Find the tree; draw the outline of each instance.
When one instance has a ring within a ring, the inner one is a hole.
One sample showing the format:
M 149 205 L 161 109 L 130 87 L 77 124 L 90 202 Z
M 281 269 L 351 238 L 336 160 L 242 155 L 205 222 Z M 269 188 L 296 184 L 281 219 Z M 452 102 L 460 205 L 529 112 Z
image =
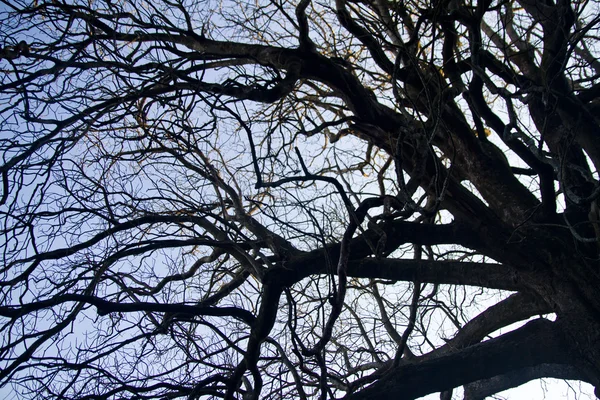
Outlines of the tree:
M 70 399 L 171 398 L 281 399 L 285 398 L 410 399 L 438 392 L 447 400 L 462 387 L 465 399 L 478 399 L 542 376 L 575 379 L 600 387 L 600 225 L 598 169 L 600 165 L 600 3 L 596 1 L 316 0 L 284 1 L 4 0 L 1 12 L 1 211 L 2 225 L 0 381 L 25 397 Z

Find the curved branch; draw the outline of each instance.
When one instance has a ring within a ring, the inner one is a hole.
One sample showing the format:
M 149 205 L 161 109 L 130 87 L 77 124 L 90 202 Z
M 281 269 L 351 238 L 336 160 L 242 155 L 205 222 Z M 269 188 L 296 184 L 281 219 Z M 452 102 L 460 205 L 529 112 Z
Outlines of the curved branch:
M 485 310 L 462 327 L 455 336 L 455 337 L 447 341 L 445 345 L 437 349 L 415 359 L 404 358 L 399 361 L 398 365 L 411 365 L 417 362 L 421 362 L 436 359 L 446 354 L 458 351 L 467 347 L 478 343 L 488 335 L 497 330 L 517 322 L 525 320 L 533 316 L 544 314 L 550 312 L 549 307 L 531 295 L 526 293 L 516 293 Z M 360 387 L 367 383 L 378 379 L 387 372 L 392 364 L 389 362 L 379 368 L 376 372 L 369 376 L 360 379 L 353 383 L 355 387 Z
M 260 308 L 250 334 L 245 357 L 237 366 L 234 371 L 227 386 L 227 391 L 225 395 L 225 399 L 230 400 L 234 400 L 234 394 L 239 388 L 246 371 L 252 371 L 256 369 L 260 352 L 260 348 L 263 341 L 267 338 L 275 323 L 279 304 L 279 300 L 283 291 L 282 287 L 276 282 L 267 282 L 266 275 L 262 292 Z M 255 390 L 253 400 L 258 398 L 260 392 Z
M 336 0 L 336 11 L 338 19 L 341 25 L 362 42 L 364 46 L 368 49 L 376 64 L 384 71 L 391 75 L 394 69 L 394 65 L 388 58 L 379 43 L 372 37 L 368 31 L 360 26 L 352 17 L 346 8 L 346 0 Z
M 525 293 L 515 293 L 504 300 L 490 307 L 474 318 L 462 327 L 453 339 L 449 341 L 446 345 L 438 349 L 435 354 L 443 354 L 472 345 L 481 341 L 488 335 L 497 330 L 514 323 L 524 320 L 533 316 L 547 313 L 551 311 L 550 307 L 535 299 L 533 296 Z
M 530 322 L 521 328 L 483 343 L 427 361 L 405 364 L 393 369 L 370 387 L 345 397 L 346 400 L 391 399 L 397 400 L 414 399 L 431 393 L 440 392 L 457 386 L 539 364 L 564 362 L 568 357 L 563 338 L 557 333 L 556 324 L 542 318 Z

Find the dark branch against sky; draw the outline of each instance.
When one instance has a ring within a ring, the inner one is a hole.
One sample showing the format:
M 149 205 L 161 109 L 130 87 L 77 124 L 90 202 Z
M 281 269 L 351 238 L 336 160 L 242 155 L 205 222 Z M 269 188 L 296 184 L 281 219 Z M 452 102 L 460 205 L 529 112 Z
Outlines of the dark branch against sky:
M 545 376 L 579 380 L 600 388 L 600 269 L 599 145 L 600 123 L 599 3 L 595 1 L 429 1 L 335 0 L 269 1 L 19 0 L 0 2 L 0 179 L 0 256 L 0 383 L 22 398 L 91 399 L 139 398 L 314 399 L 416 398 L 434 393 L 442 399 L 479 399 Z

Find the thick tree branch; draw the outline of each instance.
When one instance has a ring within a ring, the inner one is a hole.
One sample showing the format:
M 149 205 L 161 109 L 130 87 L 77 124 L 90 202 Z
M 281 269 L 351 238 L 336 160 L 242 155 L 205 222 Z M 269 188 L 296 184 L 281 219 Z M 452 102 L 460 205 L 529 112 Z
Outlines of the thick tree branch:
M 515 291 L 524 288 L 516 270 L 508 266 L 499 264 L 452 261 L 415 260 L 397 259 L 384 259 L 367 258 L 350 262 L 348 268 L 348 276 L 359 278 L 376 278 L 403 281 L 419 281 L 425 283 L 463 285 L 477 286 Z
M 384 223 L 377 229 L 367 229 L 363 234 L 352 239 L 349 246 L 352 250 L 349 257 L 352 272 L 359 276 L 363 273 L 367 277 L 372 277 L 361 267 L 357 260 L 364 259 L 368 264 L 377 262 L 364 258 L 373 255 L 374 246 L 381 238 L 381 231 L 385 232 L 386 236 L 385 245 L 383 249 L 384 254 L 389 254 L 403 244 L 408 243 L 423 245 L 431 245 L 449 243 L 461 243 L 464 247 L 477 246 L 478 243 L 467 226 L 457 223 L 453 223 L 442 225 L 427 224 L 399 221 Z M 338 260 L 340 255 L 340 242 L 323 248 L 292 257 L 283 267 L 277 267 L 267 272 L 278 282 L 286 285 L 290 285 L 314 274 L 327 273 L 328 260 Z M 385 263 L 395 261 L 384 261 L 383 266 L 378 267 L 383 272 L 391 267 Z
M 409 363 L 393 369 L 370 387 L 345 397 L 346 400 L 390 399 L 399 400 L 410 400 L 432 393 L 439 392 L 471 382 L 492 377 L 512 371 L 545 363 L 558 363 L 568 359 L 565 344 L 555 328 L 556 324 L 544 319 L 537 319 L 514 331 L 479 344 L 430 360 L 418 363 Z
M 417 362 L 421 362 L 438 358 L 443 355 L 452 353 L 460 350 L 466 347 L 474 345 L 480 342 L 488 335 L 499 329 L 517 322 L 525 320 L 536 315 L 541 315 L 550 312 L 549 307 L 541 301 L 531 294 L 519 293 L 515 293 L 502 301 L 488 308 L 464 325 L 456 334 L 452 339 L 447 340 L 447 344 L 419 357 Z M 391 362 L 388 362 L 372 375 L 362 379 L 362 381 L 372 381 L 379 378 L 389 370 Z M 398 365 L 413 364 L 415 360 L 408 358 L 403 358 Z M 363 386 L 360 380 L 354 383 Z
M 371 54 L 376 64 L 384 71 L 389 74 L 393 74 L 394 65 L 388 58 L 380 45 L 374 37 L 365 29 L 358 24 L 351 16 L 346 7 L 346 0 L 336 0 L 336 6 L 337 16 L 340 23 L 345 28 L 364 44 Z
M 440 354 L 448 353 L 480 342 L 488 335 L 495 331 L 504 327 L 520 321 L 525 320 L 533 316 L 545 314 L 551 311 L 550 307 L 531 294 L 519 293 L 515 293 L 504 300 L 490 307 L 471 320 L 460 329 L 454 338 L 448 341 L 446 345 L 432 352 L 432 356 L 436 357 Z
M 255 318 L 251 312 L 237 307 L 215 307 L 199 306 L 187 304 L 168 304 L 144 302 L 132 303 L 111 302 L 94 296 L 78 294 L 65 294 L 48 299 L 36 302 L 32 302 L 21 306 L 4 306 L 0 307 L 0 316 L 11 318 L 18 318 L 32 312 L 51 307 L 68 302 L 86 303 L 95 306 L 101 316 L 116 312 L 124 313 L 129 312 L 159 312 L 180 314 L 184 314 L 189 317 L 200 316 L 229 316 L 240 320 L 251 326 L 254 324 Z

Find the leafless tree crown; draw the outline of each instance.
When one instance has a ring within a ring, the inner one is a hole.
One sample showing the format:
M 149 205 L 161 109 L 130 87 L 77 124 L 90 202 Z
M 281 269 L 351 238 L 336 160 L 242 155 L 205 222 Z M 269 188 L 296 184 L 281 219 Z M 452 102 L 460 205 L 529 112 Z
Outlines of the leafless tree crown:
M 78 399 L 411 399 L 438 392 L 441 399 L 480 399 L 539 377 L 582 380 L 600 388 L 600 180 L 600 3 L 596 0 L 329 0 L 0 0 L 0 384 L 21 398 Z

